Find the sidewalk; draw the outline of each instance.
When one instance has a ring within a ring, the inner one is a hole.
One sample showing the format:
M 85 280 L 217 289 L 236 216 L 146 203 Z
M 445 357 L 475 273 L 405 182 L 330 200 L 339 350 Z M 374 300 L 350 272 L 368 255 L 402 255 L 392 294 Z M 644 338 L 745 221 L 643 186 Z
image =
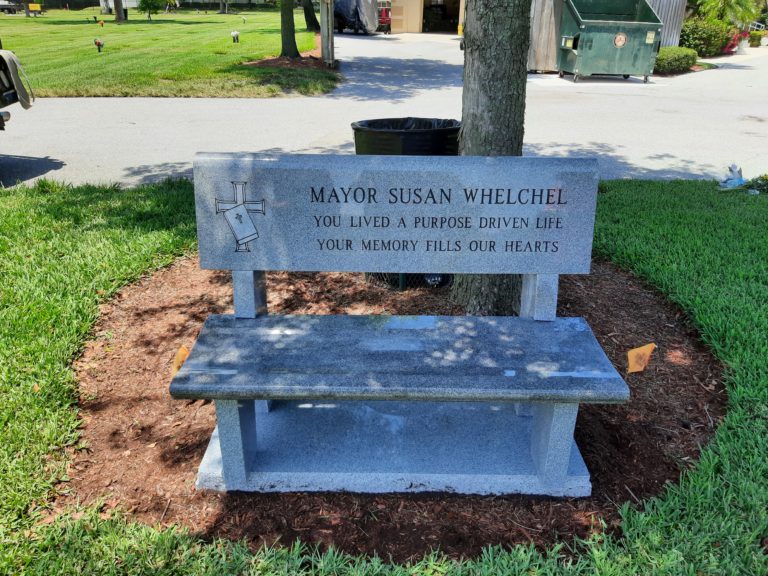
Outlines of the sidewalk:
M 461 118 L 462 54 L 455 36 L 430 34 L 368 37 L 349 35 L 337 36 L 336 53 L 346 80 L 336 91 L 326 96 L 265 99 L 154 99 L 150 98 L 40 99 L 28 112 L 12 106 L 12 120 L 0 137 L 0 181 L 5 185 L 46 177 L 76 183 L 117 182 L 128 186 L 172 176 L 190 176 L 193 156 L 198 151 L 236 151 L 289 153 L 354 153 L 351 121 L 381 117 L 416 116 Z M 599 159 L 602 178 L 722 178 L 731 162 L 743 167 L 746 177 L 768 172 L 768 47 L 750 49 L 749 55 L 717 59 L 718 69 L 671 78 L 654 77 L 648 85 L 638 79 L 586 78 L 576 84 L 555 75 L 529 75 L 526 120 L 525 154 L 548 155 L 593 155 Z

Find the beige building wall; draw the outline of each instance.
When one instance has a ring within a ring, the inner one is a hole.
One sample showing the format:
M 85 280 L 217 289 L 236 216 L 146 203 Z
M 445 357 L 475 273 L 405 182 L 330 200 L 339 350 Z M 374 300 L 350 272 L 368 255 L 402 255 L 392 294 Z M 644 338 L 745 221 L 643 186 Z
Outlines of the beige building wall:
M 391 7 L 391 33 L 418 33 L 422 31 L 423 14 L 424 8 L 423 0 L 392 0 Z

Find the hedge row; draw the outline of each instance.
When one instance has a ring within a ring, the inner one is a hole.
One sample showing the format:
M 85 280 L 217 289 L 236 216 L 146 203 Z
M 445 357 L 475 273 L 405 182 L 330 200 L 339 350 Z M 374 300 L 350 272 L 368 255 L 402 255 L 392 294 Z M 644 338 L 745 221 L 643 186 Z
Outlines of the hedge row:
M 655 74 L 678 74 L 688 72 L 692 66 L 696 63 L 698 56 L 696 51 L 690 48 L 674 47 L 662 47 L 657 56 L 654 71 Z

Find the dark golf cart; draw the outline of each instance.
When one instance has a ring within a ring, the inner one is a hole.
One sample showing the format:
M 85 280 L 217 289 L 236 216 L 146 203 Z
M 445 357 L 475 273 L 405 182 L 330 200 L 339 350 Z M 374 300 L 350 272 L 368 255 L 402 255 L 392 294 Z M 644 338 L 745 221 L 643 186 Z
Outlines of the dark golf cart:
M 2 49 L 2 41 L 0 38 L 0 130 L 5 130 L 5 125 L 10 119 L 10 113 L 2 109 L 13 104 L 18 103 L 25 109 L 31 107 L 34 97 L 31 90 L 24 86 L 20 76 L 26 77 L 19 61 L 15 54 L 10 51 Z

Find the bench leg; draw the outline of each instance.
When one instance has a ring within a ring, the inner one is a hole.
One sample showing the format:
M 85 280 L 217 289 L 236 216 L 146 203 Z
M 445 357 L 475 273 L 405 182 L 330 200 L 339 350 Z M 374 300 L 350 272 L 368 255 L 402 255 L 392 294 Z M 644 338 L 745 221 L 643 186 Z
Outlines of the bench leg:
M 215 400 L 217 422 L 224 480 L 227 490 L 243 489 L 246 484 L 250 464 L 254 459 L 256 448 L 256 433 L 255 404 L 253 400 L 240 401 L 236 400 Z
M 256 414 L 265 414 L 271 412 L 273 400 L 255 400 L 255 408 Z
M 266 275 L 264 271 L 242 271 L 232 270 L 233 284 L 233 299 L 235 316 L 239 318 L 254 318 L 267 313 Z M 256 400 L 256 413 L 268 413 L 271 409 L 271 401 Z
M 263 271 L 244 271 L 232 270 L 233 288 L 233 297 L 235 316 L 239 318 L 253 318 L 267 313 L 266 276 Z
M 563 489 L 567 475 L 573 441 L 573 435 L 578 409 L 578 403 L 534 403 L 533 408 L 533 417 L 531 437 L 531 454 L 537 469 L 538 475 L 543 485 L 556 491 Z
M 520 309 L 519 316 L 525 318 L 532 318 L 539 321 L 551 321 L 555 319 L 557 306 L 559 274 L 524 274 L 522 278 Z

